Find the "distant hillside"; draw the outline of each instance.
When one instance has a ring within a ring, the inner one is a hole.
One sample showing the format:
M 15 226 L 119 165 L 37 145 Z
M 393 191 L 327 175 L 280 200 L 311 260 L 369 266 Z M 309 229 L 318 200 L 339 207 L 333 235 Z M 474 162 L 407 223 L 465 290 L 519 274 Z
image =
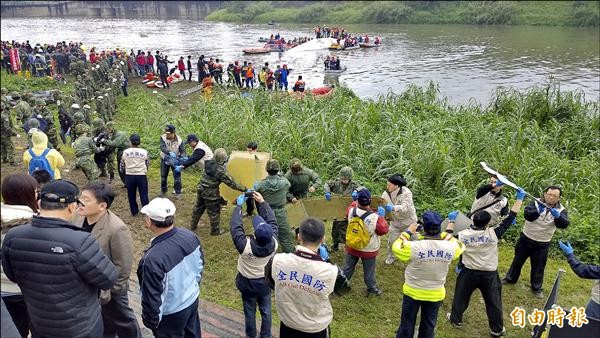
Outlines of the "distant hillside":
M 369 1 L 262 1 L 256 2 L 232 1 L 226 3 L 224 8 L 211 12 L 206 18 L 207 20 L 246 23 L 265 23 L 270 21 L 300 23 L 336 24 L 347 23 L 398 24 L 458 24 L 560 26 L 600 26 L 600 2 L 596 1 Z

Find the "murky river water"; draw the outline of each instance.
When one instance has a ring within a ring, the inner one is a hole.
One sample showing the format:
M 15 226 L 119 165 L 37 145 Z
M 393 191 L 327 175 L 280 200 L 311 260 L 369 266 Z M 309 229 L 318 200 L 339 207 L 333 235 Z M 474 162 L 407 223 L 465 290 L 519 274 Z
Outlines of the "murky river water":
M 400 92 L 409 84 L 425 85 L 430 80 L 438 83 L 442 94 L 455 103 L 465 103 L 472 99 L 485 103 L 497 86 L 511 86 L 522 89 L 535 85 L 543 85 L 551 77 L 559 80 L 563 89 L 578 89 L 584 92 L 589 100 L 598 100 L 600 93 L 600 35 L 597 28 L 536 27 L 437 25 L 345 25 L 351 32 L 383 36 L 384 45 L 379 48 L 335 52 L 349 69 L 337 79 L 363 97 L 372 97 L 392 91 Z M 260 64 L 268 61 L 272 65 L 287 63 L 293 70 L 291 78 L 302 74 L 310 88 L 335 80 L 324 76 L 322 61 L 331 52 L 327 50 L 295 51 L 248 56 L 240 51 L 246 47 L 260 47 L 257 38 L 276 32 L 287 38 L 311 35 L 311 25 L 244 25 L 184 20 L 162 20 L 150 21 L 115 19 L 45 19 L 1 19 L 1 39 L 50 43 L 62 40 L 82 41 L 86 46 L 164 51 L 172 60 L 191 54 L 195 61 L 200 54 L 219 58 L 224 61 L 245 60 Z

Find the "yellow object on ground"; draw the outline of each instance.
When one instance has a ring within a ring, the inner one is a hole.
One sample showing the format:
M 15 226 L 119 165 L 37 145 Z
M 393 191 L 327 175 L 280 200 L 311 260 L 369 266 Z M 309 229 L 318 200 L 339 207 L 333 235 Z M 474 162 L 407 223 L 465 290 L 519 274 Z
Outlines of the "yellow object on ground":
M 242 184 L 249 188 L 252 188 L 255 182 L 259 181 L 266 177 L 267 173 L 265 169 L 267 161 L 271 159 L 271 154 L 266 152 L 260 152 L 250 153 L 247 151 L 232 151 L 227 166 L 227 171 L 237 182 Z M 220 184 L 220 190 L 221 196 L 230 203 L 235 201 L 236 198 L 240 195 L 239 191 L 230 188 L 224 184 Z
M 331 221 L 336 219 L 340 220 L 346 218 L 346 211 L 348 207 L 352 202 L 352 198 L 349 196 L 336 196 L 332 196 L 330 201 L 328 201 L 323 197 L 316 197 L 301 199 L 296 204 L 288 203 L 286 206 L 286 210 L 290 226 L 297 227 L 301 221 L 310 216 L 321 219 L 325 221 Z M 384 206 L 385 202 L 381 197 L 372 196 L 371 208 L 376 212 L 378 206 Z

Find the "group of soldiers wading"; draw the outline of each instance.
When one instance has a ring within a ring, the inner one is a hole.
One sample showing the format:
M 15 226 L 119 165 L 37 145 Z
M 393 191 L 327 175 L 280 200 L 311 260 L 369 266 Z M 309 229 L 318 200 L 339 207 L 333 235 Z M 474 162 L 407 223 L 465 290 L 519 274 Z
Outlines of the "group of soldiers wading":
M 123 61 L 114 61 L 111 66 L 108 58 L 102 58 L 87 67 L 71 67 L 71 74 L 76 77 L 73 96 L 58 90 L 52 91 L 52 98 L 58 108 L 59 129 L 55 124 L 54 113 L 48 108 L 45 98 L 35 97 L 33 92 L 25 91 L 21 94 L 15 91 L 10 93 L 2 87 L 1 108 L 2 135 L 18 136 L 18 125 L 27 133 L 29 146 L 32 147 L 31 136 L 35 129 L 44 132 L 48 138 L 48 147 L 60 151 L 59 135 L 64 145 L 67 143 L 66 136 L 70 136 L 75 156 L 75 166 L 81 168 L 89 181 L 108 176 L 111 182 L 115 175 L 115 166 L 124 185 L 125 174 L 118 170 L 122 153 L 129 146 L 127 134 L 117 130 L 113 121 L 117 108 L 116 98 L 120 91 L 127 69 L 127 64 Z M 2 162 L 16 165 L 14 146 L 10 137 L 2 137 Z

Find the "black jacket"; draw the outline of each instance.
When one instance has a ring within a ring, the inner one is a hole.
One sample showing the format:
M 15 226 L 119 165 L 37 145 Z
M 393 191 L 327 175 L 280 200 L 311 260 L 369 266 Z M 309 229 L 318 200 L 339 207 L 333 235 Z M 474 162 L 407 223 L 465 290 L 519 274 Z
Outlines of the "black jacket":
M 2 246 L 2 264 L 6 276 L 20 286 L 31 320 L 33 331 L 40 333 L 45 337 L 89 337 L 101 318 L 101 309 L 98 297 L 100 289 L 109 289 L 117 282 L 117 272 L 115 266 L 103 253 L 93 236 L 89 233 L 83 231 L 62 219 L 34 216 L 31 223 L 13 228 L 7 233 Z

